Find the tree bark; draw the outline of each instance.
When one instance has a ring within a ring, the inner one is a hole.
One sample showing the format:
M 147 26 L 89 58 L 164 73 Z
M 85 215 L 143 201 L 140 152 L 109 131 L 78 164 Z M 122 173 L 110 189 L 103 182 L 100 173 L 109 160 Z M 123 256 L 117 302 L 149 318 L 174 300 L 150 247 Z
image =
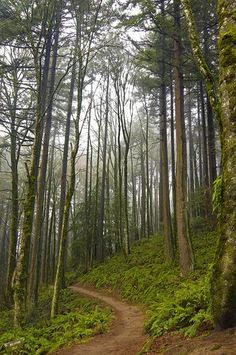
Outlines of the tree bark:
M 42 238 L 43 216 L 44 201 L 45 193 L 46 181 L 46 177 L 48 161 L 48 153 L 52 122 L 52 113 L 53 105 L 52 100 L 54 89 L 56 72 L 57 58 L 59 35 L 60 17 L 61 7 L 62 6 L 58 5 L 56 16 L 56 22 L 54 27 L 55 31 L 52 60 L 50 80 L 49 82 L 48 99 L 49 104 L 46 115 L 45 122 L 43 144 L 42 152 L 41 163 L 38 180 L 38 189 L 36 209 L 35 228 L 35 236 L 32 251 L 31 267 L 30 271 L 29 294 L 31 295 L 37 308 L 38 298 L 38 294 L 40 278 L 40 270 L 42 254 Z
M 168 156 L 167 143 L 167 118 L 166 91 L 165 76 L 166 72 L 165 63 L 165 52 L 166 46 L 164 34 L 161 34 L 161 51 L 160 74 L 161 81 L 160 92 L 160 139 L 161 149 L 160 149 L 162 157 L 161 161 L 162 163 L 161 169 L 162 171 L 162 187 L 163 207 L 163 226 L 165 249 L 165 257 L 168 262 L 173 262 L 174 258 L 174 250 L 172 230 L 170 209 L 169 190 Z M 161 5 L 161 12 L 162 16 L 165 16 L 164 5 L 164 1 L 162 0 Z
M 220 87 L 221 119 L 223 129 L 221 133 L 222 153 L 222 182 L 218 192 L 221 196 L 220 237 L 216 258 L 216 262 L 212 278 L 212 287 L 211 291 L 212 299 L 212 308 L 215 325 L 220 328 L 226 328 L 236 326 L 236 211 L 236 129 L 236 53 L 235 49 L 236 37 L 236 5 L 235 1 L 218 0 L 219 33 L 220 75 L 219 79 Z
M 11 154 L 11 178 L 12 176 L 11 185 L 12 190 L 11 193 L 11 200 L 12 198 L 11 207 L 11 220 L 10 233 L 9 254 L 8 259 L 7 282 L 7 293 L 9 297 L 10 303 L 12 303 L 13 299 L 12 281 L 13 275 L 16 265 L 16 251 L 18 236 L 19 210 L 18 184 L 18 168 L 17 145 L 16 112 L 18 96 L 18 90 L 17 71 L 15 68 L 13 83 L 14 87 L 14 91 L 13 106 L 11 112 Z
M 175 102 L 176 124 L 176 143 L 177 149 L 176 172 L 176 205 L 177 227 L 177 235 L 179 247 L 180 259 L 180 268 L 183 275 L 187 274 L 193 270 L 194 264 L 193 254 L 189 232 L 187 210 L 187 188 L 186 145 L 184 111 L 184 92 L 182 68 L 181 60 L 182 56 L 181 39 L 180 35 L 181 31 L 180 12 L 180 0 L 174 0 L 175 27 L 176 31 L 175 46 Z
M 39 53 L 35 53 L 35 68 L 37 80 L 37 102 L 35 126 L 35 134 L 31 157 L 30 168 L 27 167 L 28 182 L 27 185 L 23 209 L 24 213 L 22 228 L 21 244 L 19 257 L 16 267 L 14 285 L 14 322 L 15 326 L 22 326 L 25 320 L 27 288 L 28 278 L 28 269 L 30 249 L 30 245 L 32 233 L 35 201 L 37 189 L 37 182 L 41 148 L 43 130 L 44 114 L 46 99 L 46 89 L 47 82 L 50 56 L 51 42 L 51 36 L 49 36 L 47 40 L 45 52 L 45 60 L 43 72 L 43 76 L 41 79 L 41 68 L 39 68 L 38 57 Z
M 108 69 L 107 77 L 106 90 L 106 102 L 105 115 L 104 120 L 105 118 L 104 136 L 102 160 L 102 167 L 101 188 L 99 206 L 98 222 L 97 237 L 97 256 L 99 261 L 103 261 L 104 257 L 104 243 L 103 236 L 104 228 L 105 206 L 105 193 L 106 177 L 107 169 L 106 165 L 107 161 L 107 152 L 108 130 L 108 126 L 109 104 L 109 78 L 110 74 Z

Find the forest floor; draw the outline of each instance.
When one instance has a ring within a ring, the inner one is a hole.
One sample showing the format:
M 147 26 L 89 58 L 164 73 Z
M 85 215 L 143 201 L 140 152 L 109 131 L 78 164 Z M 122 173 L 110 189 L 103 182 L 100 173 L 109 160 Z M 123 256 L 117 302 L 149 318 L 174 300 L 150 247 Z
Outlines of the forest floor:
M 99 302 L 114 309 L 115 318 L 110 329 L 109 333 L 96 335 L 94 338 L 83 344 L 75 345 L 59 350 L 54 354 L 61 355 L 85 355 L 108 355 L 112 354 L 117 355 L 135 355 L 139 353 L 150 355 L 158 354 L 173 355 L 236 355 L 236 329 L 234 328 L 224 331 L 203 331 L 201 335 L 191 338 L 185 336 L 179 333 L 171 332 L 156 338 L 151 344 L 148 351 L 140 351 L 148 346 L 143 347 L 148 338 L 144 333 L 144 325 L 145 317 L 144 312 L 139 306 L 131 304 L 126 301 L 121 300 L 115 296 L 106 292 L 99 292 L 87 286 L 76 285 L 71 287 L 74 292 L 78 292 L 83 296 L 95 299 Z
M 118 299 L 115 296 L 100 292 L 80 286 L 76 285 L 71 287 L 74 292 L 78 292 L 82 295 L 91 298 L 93 298 L 106 305 L 112 308 L 114 312 L 115 318 L 108 333 L 96 335 L 93 339 L 83 344 L 75 345 L 59 350 L 54 354 L 61 355 L 99 355 L 111 354 L 118 355 L 132 355 L 137 354 L 144 344 L 147 338 L 147 337 L 144 333 L 144 323 L 145 317 L 143 312 L 140 307 Z
M 145 354 L 152 355 L 158 354 L 173 355 L 236 355 L 236 328 L 231 329 L 226 331 L 216 331 L 204 332 L 202 335 L 191 338 L 187 337 L 179 333 L 170 332 L 162 336 L 156 338 L 151 347 L 151 350 Z

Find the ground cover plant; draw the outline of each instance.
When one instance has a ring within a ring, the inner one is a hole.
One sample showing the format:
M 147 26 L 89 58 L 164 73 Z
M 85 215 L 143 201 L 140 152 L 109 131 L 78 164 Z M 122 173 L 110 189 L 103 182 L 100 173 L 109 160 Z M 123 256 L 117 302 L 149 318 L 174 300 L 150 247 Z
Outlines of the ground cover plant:
M 181 276 L 179 268 L 176 264 L 169 264 L 164 261 L 163 244 L 163 239 L 160 235 L 147 240 L 138 242 L 133 246 L 131 254 L 126 258 L 122 255 L 117 255 L 98 266 L 81 278 L 80 281 L 94 285 L 97 288 L 106 288 L 114 291 L 118 291 L 123 298 L 143 304 L 147 306 L 147 316 L 146 328 L 151 335 L 158 336 L 169 330 L 182 330 L 186 335 L 195 336 L 200 327 L 211 326 L 212 322 L 210 311 L 209 292 L 210 284 L 211 264 L 213 263 L 217 237 L 215 233 L 204 233 L 193 237 L 193 246 L 196 257 L 195 271 L 191 273 L 186 277 Z
M 74 342 L 79 342 L 96 334 L 104 332 L 108 329 L 109 320 L 111 319 L 111 310 L 99 307 L 94 303 L 74 294 L 68 289 L 61 291 L 60 298 L 60 307 L 58 316 L 49 321 L 51 296 L 52 290 L 44 290 L 41 296 L 39 308 L 37 312 L 33 311 L 28 313 L 27 325 L 22 329 L 13 329 L 13 312 L 10 310 L 1 312 L 0 319 L 0 354 L 43 354 L 50 353 L 64 345 Z

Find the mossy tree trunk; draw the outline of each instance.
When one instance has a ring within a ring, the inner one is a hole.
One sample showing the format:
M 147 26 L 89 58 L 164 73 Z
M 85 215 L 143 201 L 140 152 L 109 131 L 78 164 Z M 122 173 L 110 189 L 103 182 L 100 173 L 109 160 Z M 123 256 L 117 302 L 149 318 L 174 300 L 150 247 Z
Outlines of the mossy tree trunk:
M 42 24 L 41 32 L 36 42 L 32 32 L 27 28 L 30 46 L 34 59 L 35 73 L 37 85 L 37 92 L 36 113 L 34 134 L 35 133 L 31 156 L 30 168 L 26 166 L 28 178 L 23 208 L 23 212 L 22 233 L 20 243 L 20 252 L 15 271 L 14 284 L 14 322 L 15 326 L 21 326 L 24 324 L 26 312 L 26 300 L 28 281 L 28 273 L 30 250 L 30 245 L 31 241 L 33 224 L 35 201 L 37 190 L 37 182 L 40 158 L 46 102 L 46 89 L 48 76 L 51 45 L 51 35 L 46 40 L 46 31 L 51 32 L 52 18 L 54 11 L 54 2 L 50 11 L 44 13 L 41 20 Z M 44 64 L 42 68 L 41 57 L 45 55 Z M 42 45 L 42 52 L 40 49 Z
M 236 3 L 232 0 L 218 0 L 219 27 L 220 31 L 219 35 L 220 73 L 220 80 L 219 84 L 220 94 L 222 133 L 221 131 L 222 150 L 222 181 L 221 192 L 222 196 L 220 222 L 220 237 L 212 280 L 212 307 L 214 320 L 217 327 L 222 328 L 227 328 L 236 325 L 236 45 Z
M 222 178 L 217 190 L 220 210 L 221 210 L 219 222 L 220 228 L 220 236 L 212 278 L 211 291 L 213 316 L 216 327 L 223 329 L 236 325 L 236 98 L 236 50 L 235 46 L 236 40 L 236 4 L 234 0 L 218 0 L 218 6 L 219 28 L 219 64 L 220 68 L 219 85 L 219 99 L 217 104 L 215 93 L 214 79 L 202 59 L 202 54 L 200 51 L 200 43 L 197 33 L 189 0 L 182 0 L 188 24 L 193 49 L 202 74 L 205 80 L 208 93 L 212 106 L 220 125 L 221 131 L 222 163 Z
M 39 111 L 37 115 L 35 141 L 34 143 L 30 170 L 28 174 L 28 184 L 27 193 L 24 204 L 24 217 L 23 222 L 21 242 L 20 253 L 15 273 L 14 294 L 14 302 L 15 306 L 14 311 L 14 320 L 15 326 L 21 326 L 24 324 L 26 305 L 26 299 L 28 276 L 28 267 L 30 248 L 30 243 L 32 231 L 33 220 L 35 199 L 37 187 L 37 178 L 39 162 L 40 151 L 42 136 L 41 121 L 41 115 Z

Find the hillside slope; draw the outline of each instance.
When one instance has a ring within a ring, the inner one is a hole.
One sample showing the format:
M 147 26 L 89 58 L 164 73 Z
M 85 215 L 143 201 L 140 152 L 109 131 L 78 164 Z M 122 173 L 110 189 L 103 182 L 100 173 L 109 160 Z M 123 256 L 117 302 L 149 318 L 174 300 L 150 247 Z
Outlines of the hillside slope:
M 178 265 L 171 265 L 164 262 L 163 241 L 161 236 L 156 236 L 151 239 L 138 242 L 133 246 L 131 254 L 126 258 L 122 255 L 115 256 L 98 266 L 78 280 L 78 281 L 100 288 L 105 288 L 113 291 L 119 293 L 122 298 L 146 305 L 148 319 L 145 326 L 147 331 L 152 335 L 157 336 L 171 330 L 180 330 L 190 336 L 194 336 L 200 327 L 205 327 L 209 328 L 212 324 L 209 309 L 209 274 L 208 270 L 210 265 L 213 261 L 216 244 L 216 233 L 209 233 L 194 237 L 193 243 L 196 259 L 196 269 L 187 277 L 181 277 Z

